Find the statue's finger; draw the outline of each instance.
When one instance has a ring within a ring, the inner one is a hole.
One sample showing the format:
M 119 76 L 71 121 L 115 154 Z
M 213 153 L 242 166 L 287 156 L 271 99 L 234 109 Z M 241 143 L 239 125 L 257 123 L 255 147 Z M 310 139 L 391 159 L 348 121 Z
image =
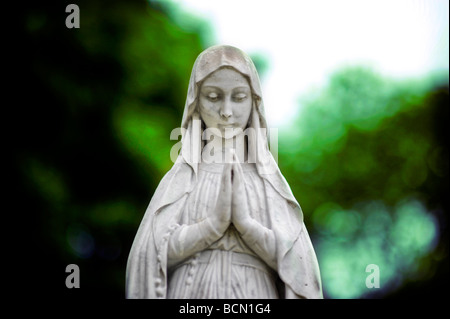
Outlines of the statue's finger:
M 246 206 L 246 191 L 244 185 L 244 177 L 242 168 L 239 162 L 235 162 L 234 164 L 233 162 L 233 207 L 238 207 L 241 209 Z
M 242 168 L 239 162 L 235 161 L 233 164 L 232 171 L 233 169 L 233 185 L 237 184 L 236 185 L 237 188 L 242 188 L 243 186 L 244 179 L 243 172 Z
M 218 195 L 217 205 L 218 207 L 217 208 L 221 210 L 226 210 L 231 209 L 232 186 L 231 182 L 231 178 L 232 164 L 230 163 L 225 163 L 222 172 L 221 187 L 220 191 Z

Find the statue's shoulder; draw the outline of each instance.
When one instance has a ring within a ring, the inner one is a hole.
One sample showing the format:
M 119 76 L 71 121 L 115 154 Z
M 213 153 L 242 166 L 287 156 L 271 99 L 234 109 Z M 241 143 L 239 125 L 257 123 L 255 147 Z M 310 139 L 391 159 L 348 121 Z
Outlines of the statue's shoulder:
M 191 183 L 193 179 L 193 170 L 189 164 L 181 162 L 176 162 L 172 167 L 163 177 L 160 182 L 158 186 L 158 191 L 163 191 L 169 188 L 171 192 L 175 192 L 179 189 L 185 190 Z

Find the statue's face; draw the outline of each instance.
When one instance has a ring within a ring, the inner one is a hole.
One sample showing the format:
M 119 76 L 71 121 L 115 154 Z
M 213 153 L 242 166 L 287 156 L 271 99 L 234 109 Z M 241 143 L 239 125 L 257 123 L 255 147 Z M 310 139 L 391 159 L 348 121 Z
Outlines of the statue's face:
M 200 89 L 199 104 L 200 115 L 204 122 L 207 128 L 218 128 L 222 137 L 227 138 L 233 137 L 241 131 L 237 129 L 245 130 L 248 122 L 252 107 L 252 97 L 250 85 L 247 80 L 242 74 L 231 68 L 223 68 L 214 72 L 205 79 Z

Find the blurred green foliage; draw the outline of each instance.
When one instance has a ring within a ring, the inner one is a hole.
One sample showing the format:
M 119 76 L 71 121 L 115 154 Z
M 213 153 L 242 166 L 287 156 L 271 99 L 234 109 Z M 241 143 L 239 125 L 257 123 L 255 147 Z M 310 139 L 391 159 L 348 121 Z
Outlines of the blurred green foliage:
M 22 90 L 16 94 L 18 107 L 11 109 L 19 127 L 10 130 L 15 134 L 11 167 L 15 176 L 12 188 L 18 195 L 19 212 L 14 214 L 17 224 L 25 226 L 26 262 L 14 266 L 25 274 L 31 262 L 37 277 L 33 287 L 38 291 L 46 290 L 46 297 L 123 297 L 126 261 L 134 237 L 146 207 L 161 178 L 171 168 L 170 149 L 177 141 L 169 140 L 170 132 L 180 124 L 191 69 L 197 55 L 212 42 L 210 25 L 196 17 L 180 11 L 174 3 L 144 2 L 77 1 L 81 12 L 81 29 L 65 28 L 65 2 L 51 1 L 47 3 L 30 3 L 19 11 L 21 50 L 29 54 L 17 67 L 15 82 L 20 83 Z M 419 80 L 393 81 L 363 67 L 339 70 L 331 77 L 328 86 L 301 98 L 302 112 L 290 127 L 280 128 L 278 164 L 304 210 L 306 223 L 318 253 L 326 296 L 336 298 L 403 296 L 426 291 L 429 298 L 442 278 L 448 278 L 448 249 L 446 223 L 448 211 L 448 147 L 443 138 L 448 133 L 448 78 L 435 77 Z M 378 292 L 369 291 L 364 285 L 366 264 L 380 265 L 382 290 Z M 80 265 L 82 289 L 70 290 L 64 288 L 65 266 L 72 263 Z M 262 55 L 255 54 L 255 62 L 261 73 L 268 67 Z M 409 286 L 405 280 L 417 280 L 421 285 Z
M 189 30 L 180 25 L 159 2 L 133 1 L 121 2 L 99 1 L 77 1 L 81 20 L 79 29 L 68 29 L 65 25 L 67 2 L 51 1 L 45 3 L 30 3 L 20 9 L 20 28 L 21 50 L 29 54 L 18 66 L 16 74 L 23 90 L 17 95 L 19 107 L 12 110 L 14 118 L 20 119 L 21 132 L 17 130 L 12 167 L 16 175 L 14 186 L 21 202 L 20 211 L 26 213 L 26 238 L 33 238 L 28 245 L 26 260 L 35 261 L 35 271 L 39 274 L 35 287 L 46 289 L 51 296 L 84 296 L 123 297 L 126 260 L 139 223 L 153 192 L 163 175 L 171 166 L 169 152 L 172 142 L 169 138 L 170 131 L 180 124 L 192 64 L 199 53 L 207 46 L 209 25 L 195 17 Z M 65 266 L 72 263 L 80 265 L 82 290 L 64 290 Z M 29 262 L 24 262 L 22 266 L 24 273 Z M 17 223 L 24 224 L 20 214 Z
M 428 279 L 436 274 L 443 252 L 447 253 L 448 248 L 446 243 L 436 248 L 443 226 L 436 216 L 448 208 L 443 189 L 448 189 L 448 147 L 443 141 L 445 124 L 444 119 L 448 112 L 448 75 L 435 75 L 423 79 L 396 81 L 384 78 L 372 70 L 362 67 L 353 67 L 340 70 L 332 75 L 327 86 L 302 98 L 302 111 L 291 127 L 279 131 L 279 164 L 304 210 L 306 222 L 314 236 L 326 294 L 333 298 L 355 298 L 387 295 L 410 279 Z M 365 266 L 376 263 L 380 268 L 383 290 L 372 292 L 365 285 Z

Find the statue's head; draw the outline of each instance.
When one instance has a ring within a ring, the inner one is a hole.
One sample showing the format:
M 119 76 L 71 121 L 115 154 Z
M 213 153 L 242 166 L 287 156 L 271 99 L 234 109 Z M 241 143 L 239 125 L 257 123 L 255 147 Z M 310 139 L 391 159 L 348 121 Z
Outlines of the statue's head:
M 192 69 L 182 123 L 182 146 L 180 160 L 189 163 L 196 172 L 196 164 L 201 162 L 204 148 L 209 143 L 205 141 L 217 141 L 210 138 L 212 134 L 224 138 L 226 143 L 231 142 L 225 149 L 234 148 L 242 159 L 246 157 L 249 163 L 256 163 L 260 173 L 264 171 L 272 172 L 278 169 L 268 149 L 267 127 L 265 116 L 260 83 L 256 69 L 251 59 L 241 50 L 231 46 L 222 45 L 211 47 L 202 52 L 197 58 Z
M 207 128 L 218 128 L 223 134 L 226 128 L 238 128 L 245 130 L 253 118 L 252 113 L 257 116 L 259 122 L 257 126 L 267 128 L 264 112 L 259 78 L 255 67 L 251 59 L 240 49 L 226 45 L 220 45 L 208 48 L 199 55 L 194 64 L 191 75 L 185 109 L 183 116 L 182 127 L 187 128 L 189 122 L 195 114 L 201 118 Z

